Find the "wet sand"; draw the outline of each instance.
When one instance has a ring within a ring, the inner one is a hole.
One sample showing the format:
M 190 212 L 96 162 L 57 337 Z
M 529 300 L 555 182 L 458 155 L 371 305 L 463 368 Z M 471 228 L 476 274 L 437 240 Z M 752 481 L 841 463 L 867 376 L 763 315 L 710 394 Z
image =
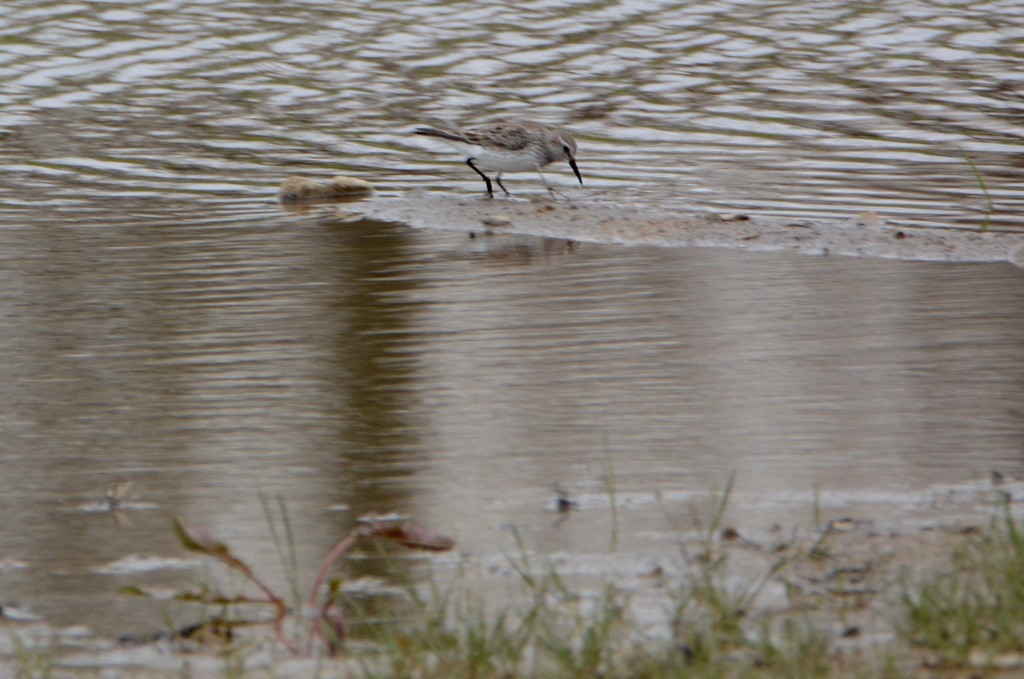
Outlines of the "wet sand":
M 398 197 L 378 197 L 339 208 L 343 214 L 403 223 L 413 227 L 539 236 L 589 242 L 676 247 L 729 247 L 755 251 L 790 250 L 813 255 L 838 255 L 924 261 L 973 262 L 1010 262 L 1024 267 L 1024 233 L 978 229 L 890 226 L 874 212 L 857 213 L 846 220 L 772 218 L 754 215 L 701 212 L 682 213 L 655 208 L 624 207 L 570 199 L 552 200 L 545 195 L 525 198 L 487 200 L 475 195 L 445 194 L 414 191 Z

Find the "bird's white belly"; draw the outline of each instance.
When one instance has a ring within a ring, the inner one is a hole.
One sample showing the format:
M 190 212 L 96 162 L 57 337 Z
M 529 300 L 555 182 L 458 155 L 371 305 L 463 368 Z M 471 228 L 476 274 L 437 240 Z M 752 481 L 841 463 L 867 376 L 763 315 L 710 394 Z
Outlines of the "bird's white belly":
M 541 168 L 536 155 L 532 153 L 511 153 L 497 152 L 476 147 L 475 152 L 466 153 L 468 158 L 472 158 L 474 163 L 481 171 L 500 172 L 514 172 L 535 171 Z

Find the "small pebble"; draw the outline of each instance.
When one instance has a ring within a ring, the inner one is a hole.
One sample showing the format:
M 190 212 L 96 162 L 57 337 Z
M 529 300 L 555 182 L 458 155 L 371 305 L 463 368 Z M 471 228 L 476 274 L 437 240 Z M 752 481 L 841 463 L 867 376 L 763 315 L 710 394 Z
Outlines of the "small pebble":
M 496 215 L 483 218 L 482 222 L 484 226 L 489 228 L 509 226 L 511 223 L 511 219 L 504 215 Z

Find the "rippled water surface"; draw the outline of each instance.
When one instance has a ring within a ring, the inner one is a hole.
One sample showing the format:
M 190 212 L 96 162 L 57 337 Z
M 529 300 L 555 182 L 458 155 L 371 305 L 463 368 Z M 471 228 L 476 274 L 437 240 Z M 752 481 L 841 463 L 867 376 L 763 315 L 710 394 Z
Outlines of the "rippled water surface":
M 982 2 L 551 2 L 261 2 L 173 0 L 125 3 L 12 0 L 0 7 L 0 124 L 5 130 L 2 154 L 3 201 L 16 204 L 94 203 L 97 192 L 182 199 L 265 196 L 285 173 L 354 172 L 393 192 L 419 186 L 479 191 L 475 176 L 408 132 L 418 122 L 472 122 L 520 116 L 569 125 L 579 134 L 588 198 L 656 202 L 794 215 L 848 215 L 868 208 L 891 220 L 923 224 L 978 226 L 986 206 L 979 183 L 962 152 L 974 161 L 992 198 L 994 226 L 1021 227 L 1024 175 L 1021 165 L 1024 100 L 1024 6 L 1013 0 Z
M 521 116 L 570 125 L 580 140 L 585 187 L 572 189 L 567 167 L 548 174 L 577 200 L 823 217 L 873 210 L 887 220 L 940 227 L 978 227 L 987 209 L 972 159 L 992 200 L 992 228 L 1024 228 L 1024 171 L 1021 164 L 1024 7 L 1018 2 L 621 3 L 203 2 L 61 2 L 9 0 L 0 7 L 0 474 L 0 605 L 16 600 L 55 624 L 84 623 L 113 634 L 162 625 L 161 610 L 113 593 L 127 581 L 181 583 L 178 570 L 118 576 L 109 567 L 129 555 L 182 556 L 167 528 L 170 515 L 183 517 L 238 545 L 247 557 L 274 565 L 258 494 L 281 495 L 294 518 L 301 558 L 313 562 L 366 511 L 404 511 L 456 537 L 467 551 L 508 548 L 502 525 L 546 525 L 556 482 L 582 501 L 583 515 L 614 487 L 620 497 L 698 493 L 737 474 L 738 521 L 763 514 L 766 499 L 813 492 L 892 497 L 989 473 L 1024 474 L 1024 275 L 1011 265 L 952 265 L 589 244 L 502 236 L 488 238 L 345 218 L 345 210 L 280 211 L 272 196 L 283 176 L 349 174 L 371 179 L 385 196 L 417 188 L 472 193 L 482 190 L 469 169 L 408 132 L 413 126 Z M 91 510 L 118 479 L 131 479 L 133 508 L 118 515 Z M 548 548 L 585 550 L 592 535 L 545 534 Z M 529 175 L 507 182 L 514 192 L 538 190 Z

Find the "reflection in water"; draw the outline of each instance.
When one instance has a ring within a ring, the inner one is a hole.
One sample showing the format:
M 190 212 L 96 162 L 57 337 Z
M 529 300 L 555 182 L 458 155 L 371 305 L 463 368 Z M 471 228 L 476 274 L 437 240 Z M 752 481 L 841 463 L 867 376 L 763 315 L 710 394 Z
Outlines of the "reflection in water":
M 241 220 L 213 219 L 181 208 L 132 223 L 53 223 L 41 214 L 2 230 L 4 325 L 0 423 L 6 435 L 0 496 L 5 517 L 0 556 L 26 561 L 30 568 L 0 574 L 8 590 L 54 622 L 88 621 L 102 631 L 120 632 L 140 618 L 158 626 L 162 607 L 122 601 L 96 609 L 124 581 L 181 583 L 180 571 L 122 577 L 98 574 L 97 567 L 130 554 L 178 555 L 167 520 L 178 515 L 230 541 L 246 557 L 273 571 L 278 563 L 266 534 L 259 493 L 282 496 L 291 511 L 302 563 L 314 564 L 363 511 L 407 511 L 477 552 L 508 545 L 502 524 L 548 525 L 557 482 L 587 506 L 605 493 L 609 466 L 619 494 L 699 492 L 738 472 L 738 496 L 810 492 L 896 495 L 936 483 L 976 478 L 993 468 L 1021 474 L 1023 278 L 1009 265 L 954 265 L 576 244 L 531 238 L 417 231 L 398 225 L 281 213 Z M 127 512 L 127 524 L 75 508 L 101 499 L 110 481 L 132 478 L 134 494 L 160 508 Z M 542 543 L 561 550 L 586 549 L 606 539 L 579 529 L 537 534 Z M 764 516 L 762 501 L 737 501 L 739 519 Z M 374 572 L 380 565 L 370 559 L 353 565 L 353 574 Z

